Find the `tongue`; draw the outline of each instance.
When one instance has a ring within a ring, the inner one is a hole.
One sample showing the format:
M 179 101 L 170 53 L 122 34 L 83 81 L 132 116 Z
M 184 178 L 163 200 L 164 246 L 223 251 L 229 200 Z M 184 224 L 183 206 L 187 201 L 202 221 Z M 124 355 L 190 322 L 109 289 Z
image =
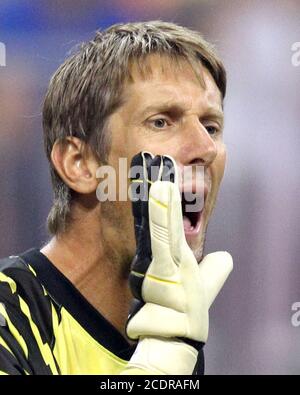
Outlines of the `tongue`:
M 183 221 L 184 229 L 185 231 L 190 230 L 194 229 L 193 228 L 193 227 L 189 218 L 185 216 L 183 216 Z

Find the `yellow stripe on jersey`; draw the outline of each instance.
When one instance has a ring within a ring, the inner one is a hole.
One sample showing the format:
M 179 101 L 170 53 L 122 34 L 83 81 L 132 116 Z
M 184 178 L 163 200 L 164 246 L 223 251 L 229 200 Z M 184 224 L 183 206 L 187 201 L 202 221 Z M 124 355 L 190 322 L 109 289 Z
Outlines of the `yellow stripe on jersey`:
M 23 337 L 11 321 L 9 316 L 3 304 L 0 304 L 0 313 L 5 317 L 9 330 L 14 337 L 20 345 L 26 357 L 27 359 L 28 357 L 28 349 L 25 341 Z
M 30 310 L 28 306 L 25 302 L 21 297 L 19 297 L 21 310 L 26 316 L 28 318 L 31 329 L 38 346 L 46 365 L 49 366 L 53 374 L 58 374 L 57 370 L 50 347 L 47 343 L 43 343 L 40 333 L 38 329 L 31 316 Z
M 32 273 L 33 273 L 36 278 L 37 276 L 37 275 L 35 271 L 32 267 L 31 265 L 27 265 L 27 266 Z M 43 285 L 41 285 L 44 293 L 44 296 L 47 296 L 48 294 L 46 290 Z
M 7 283 L 10 287 L 12 293 L 13 295 L 16 291 L 16 285 L 15 281 L 1 272 L 0 273 L 0 282 Z
M 27 265 L 27 266 L 31 272 L 32 272 L 35 277 L 37 277 L 37 275 L 35 271 L 32 267 L 31 265 Z

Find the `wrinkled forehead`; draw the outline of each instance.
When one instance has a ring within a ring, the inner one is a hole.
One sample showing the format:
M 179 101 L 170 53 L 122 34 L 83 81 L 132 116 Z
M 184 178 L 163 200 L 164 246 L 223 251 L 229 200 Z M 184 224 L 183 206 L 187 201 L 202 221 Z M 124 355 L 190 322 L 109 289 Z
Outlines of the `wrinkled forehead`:
M 206 88 L 204 73 L 205 68 L 199 60 L 195 58 L 188 59 L 181 55 L 171 55 L 155 53 L 156 54 L 149 54 L 136 59 L 131 60 L 129 64 L 128 73 L 125 83 L 133 83 L 139 80 L 150 80 L 156 77 L 164 75 L 168 76 L 172 75 L 176 78 L 177 73 L 188 69 L 193 72 L 199 83 L 202 88 Z

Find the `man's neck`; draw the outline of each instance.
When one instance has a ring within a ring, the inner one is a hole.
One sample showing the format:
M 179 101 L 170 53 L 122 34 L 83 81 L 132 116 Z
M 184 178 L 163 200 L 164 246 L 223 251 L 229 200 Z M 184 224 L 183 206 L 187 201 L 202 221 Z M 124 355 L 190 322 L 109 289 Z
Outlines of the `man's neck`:
M 89 233 L 81 233 L 80 244 L 78 241 L 78 236 L 72 236 L 72 232 L 59 237 L 55 237 L 40 250 L 73 284 L 92 306 L 96 309 L 117 329 L 124 335 L 125 331 L 125 325 L 132 297 L 129 288 L 127 280 L 122 272 L 121 268 L 117 268 L 104 255 L 99 240 L 93 240 Z

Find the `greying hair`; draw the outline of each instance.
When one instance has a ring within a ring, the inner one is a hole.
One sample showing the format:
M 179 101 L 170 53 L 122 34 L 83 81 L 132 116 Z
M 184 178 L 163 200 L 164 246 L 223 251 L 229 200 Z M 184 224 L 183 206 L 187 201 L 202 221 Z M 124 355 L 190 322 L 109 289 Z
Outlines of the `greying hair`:
M 175 24 L 161 21 L 142 22 L 114 25 L 103 31 L 98 31 L 93 40 L 81 45 L 79 49 L 63 63 L 51 78 L 43 106 L 43 123 L 45 148 L 50 165 L 51 178 L 54 192 L 54 200 L 47 222 L 49 232 L 54 235 L 64 231 L 70 217 L 71 204 L 75 193 L 65 184 L 56 171 L 51 161 L 51 153 L 53 146 L 56 141 L 64 142 L 68 136 L 78 137 L 91 146 L 100 163 L 106 163 L 110 148 L 110 136 L 106 126 L 109 117 L 120 105 L 125 82 L 131 79 L 130 70 L 133 63 L 137 64 L 143 73 L 143 60 L 150 54 L 154 53 L 167 56 L 172 59 L 186 59 L 194 69 L 200 62 L 210 72 L 224 99 L 226 90 L 226 73 L 222 63 L 216 54 L 212 45 L 205 41 L 199 33 Z

